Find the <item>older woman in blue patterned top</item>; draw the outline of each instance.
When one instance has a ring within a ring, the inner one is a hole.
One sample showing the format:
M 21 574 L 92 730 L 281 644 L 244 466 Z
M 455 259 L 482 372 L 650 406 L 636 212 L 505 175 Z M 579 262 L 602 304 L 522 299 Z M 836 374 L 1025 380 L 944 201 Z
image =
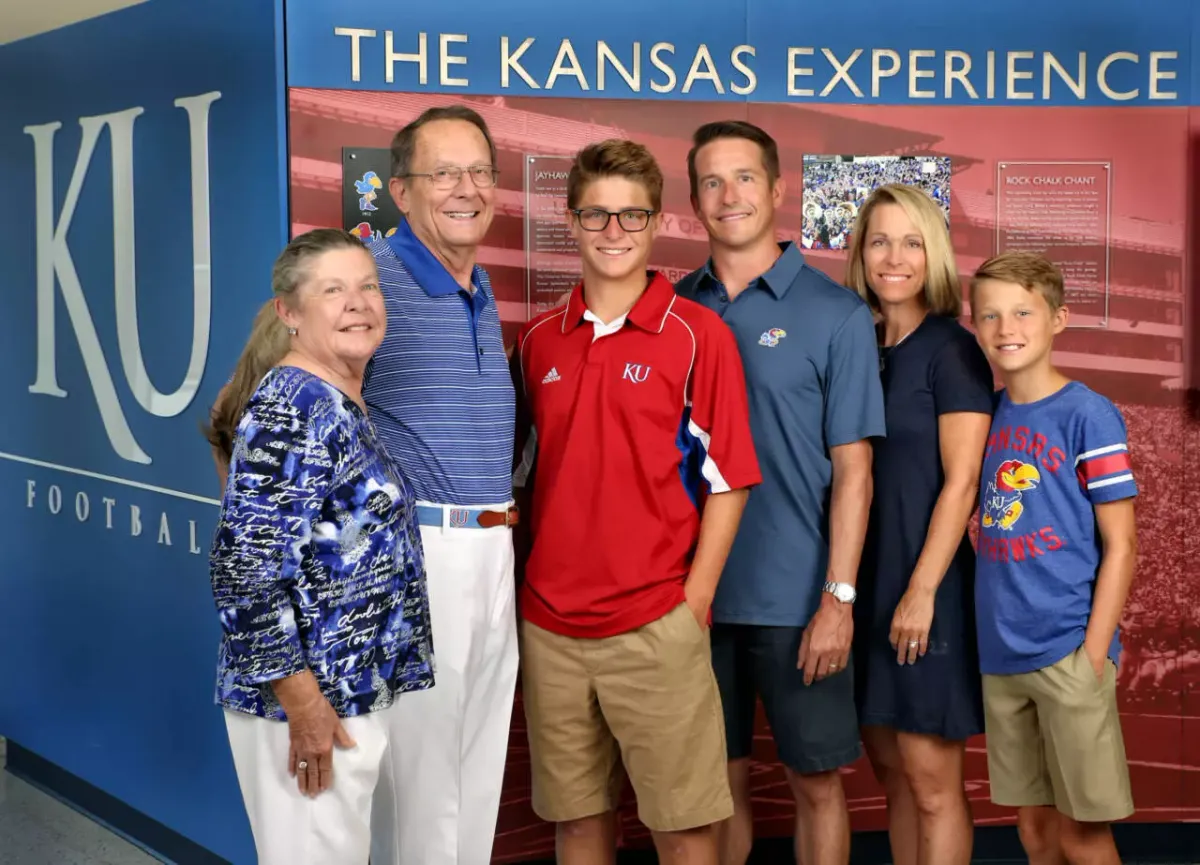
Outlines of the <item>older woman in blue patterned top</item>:
M 367 863 L 371 840 L 371 802 L 377 786 L 395 795 L 384 754 L 391 748 L 421 747 L 419 742 L 390 742 L 382 716 L 403 693 L 433 685 L 432 641 L 421 544 L 411 490 L 378 441 L 360 395 L 363 370 L 383 338 L 386 322 L 374 261 L 358 239 L 340 230 L 318 229 L 294 239 L 279 256 L 273 274 L 276 309 L 290 336 L 290 351 L 263 376 L 239 413 L 211 562 L 212 585 L 222 631 L 216 701 L 224 708 L 231 748 L 261 864 Z

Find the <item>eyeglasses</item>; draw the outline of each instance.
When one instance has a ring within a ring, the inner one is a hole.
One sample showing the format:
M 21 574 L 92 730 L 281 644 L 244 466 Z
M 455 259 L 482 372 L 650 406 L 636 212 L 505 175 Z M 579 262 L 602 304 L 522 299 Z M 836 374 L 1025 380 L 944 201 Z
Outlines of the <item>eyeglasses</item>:
M 617 216 L 619 226 L 627 232 L 639 232 L 645 230 L 649 223 L 649 219 L 656 211 L 652 210 L 631 208 L 616 212 L 612 212 L 597 208 L 575 209 L 570 211 L 575 215 L 583 229 L 590 232 L 599 232 L 606 229 L 612 217 Z
M 427 177 L 431 179 L 432 184 L 435 189 L 444 190 L 452 189 L 458 186 L 464 173 L 468 173 L 476 188 L 489 188 L 495 186 L 500 171 L 491 166 L 482 165 L 465 168 L 457 167 L 443 167 L 427 173 L 411 173 L 400 176 L 407 178 L 412 177 Z

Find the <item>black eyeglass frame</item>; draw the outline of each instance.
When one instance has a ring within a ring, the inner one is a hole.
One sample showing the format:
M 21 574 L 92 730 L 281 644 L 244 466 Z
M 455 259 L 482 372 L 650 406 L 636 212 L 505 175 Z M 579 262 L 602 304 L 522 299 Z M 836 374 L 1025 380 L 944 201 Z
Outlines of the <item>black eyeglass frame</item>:
M 607 229 L 614 216 L 618 218 L 618 223 L 623 230 L 630 233 L 639 233 L 647 229 L 651 219 L 658 211 L 645 208 L 625 208 L 619 211 L 609 211 L 599 208 L 575 208 L 570 211 L 576 218 L 583 230 L 591 232 L 601 232 Z M 607 216 L 603 224 L 597 228 L 590 228 L 584 225 L 582 213 L 602 213 Z M 637 228 L 630 228 L 624 224 L 621 218 L 625 213 L 644 214 L 646 223 Z

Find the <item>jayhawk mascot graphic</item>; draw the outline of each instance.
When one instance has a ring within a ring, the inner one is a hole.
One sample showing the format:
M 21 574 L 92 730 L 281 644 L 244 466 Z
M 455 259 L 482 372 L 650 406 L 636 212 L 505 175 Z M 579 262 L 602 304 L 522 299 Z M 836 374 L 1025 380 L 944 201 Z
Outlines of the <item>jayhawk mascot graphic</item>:
M 359 203 L 359 212 L 369 212 L 379 210 L 373 203 L 383 185 L 381 180 L 374 171 L 367 171 L 361 179 L 355 181 L 355 189 L 360 196 Z
M 1005 461 L 997 468 L 994 479 L 988 482 L 986 493 L 985 505 L 982 516 L 982 526 L 989 528 L 997 526 L 1001 529 L 1009 531 L 1024 510 L 1021 500 L 1024 493 L 1033 489 L 1040 483 L 1040 474 L 1034 466 L 1014 459 Z

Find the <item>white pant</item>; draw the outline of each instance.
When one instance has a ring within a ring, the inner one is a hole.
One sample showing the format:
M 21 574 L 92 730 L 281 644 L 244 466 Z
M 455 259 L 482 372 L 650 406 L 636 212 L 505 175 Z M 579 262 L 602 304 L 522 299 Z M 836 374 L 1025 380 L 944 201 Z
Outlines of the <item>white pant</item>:
M 414 743 L 416 747 L 392 747 L 387 758 L 393 771 L 382 777 L 372 817 L 371 865 L 490 865 L 503 780 L 518 663 L 512 533 L 506 526 L 484 529 L 421 526 L 421 530 L 432 619 L 435 683 L 431 690 L 407 693 L 389 710 L 388 723 L 392 743 Z
M 258 865 L 368 865 L 372 797 L 382 773 L 391 772 L 390 762 L 384 759 L 389 749 L 388 716 L 395 711 L 395 705 L 385 710 L 341 721 L 356 745 L 348 750 L 335 746 L 333 757 L 333 783 L 313 799 L 299 792 L 296 779 L 288 775 L 289 724 L 227 710 L 224 714 L 235 766 L 258 853 Z

